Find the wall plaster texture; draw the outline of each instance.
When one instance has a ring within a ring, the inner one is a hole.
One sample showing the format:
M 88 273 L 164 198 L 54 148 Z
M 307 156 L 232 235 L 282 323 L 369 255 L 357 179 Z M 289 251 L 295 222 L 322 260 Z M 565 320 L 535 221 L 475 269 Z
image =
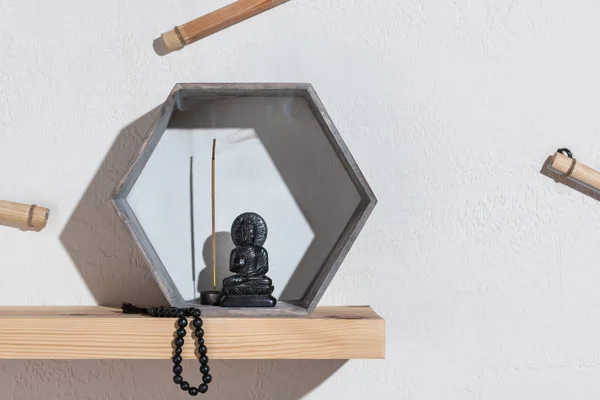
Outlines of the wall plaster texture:
M 544 159 L 558 147 L 569 146 L 583 162 L 600 167 L 599 72 L 600 3 L 596 1 L 431 0 L 296 0 L 171 55 L 159 58 L 152 50 L 152 40 L 166 30 L 225 4 L 227 0 L 184 1 L 130 0 L 124 2 L 0 0 L 0 198 L 51 207 L 49 226 L 39 234 L 0 227 L 0 305 L 59 305 L 114 304 L 123 300 L 157 304 L 163 301 L 128 233 L 107 201 L 149 124 L 153 112 L 177 82 L 264 81 L 312 82 L 380 201 L 321 304 L 369 304 L 387 320 L 387 361 L 260 361 L 212 362 L 215 383 L 208 398 L 221 399 L 481 399 L 596 399 L 600 392 L 600 245 L 600 206 L 596 201 L 538 174 Z M 183 396 L 171 382 L 169 361 L 1 361 L 0 366 L 0 399 L 173 399 Z M 185 364 L 191 374 L 196 364 Z

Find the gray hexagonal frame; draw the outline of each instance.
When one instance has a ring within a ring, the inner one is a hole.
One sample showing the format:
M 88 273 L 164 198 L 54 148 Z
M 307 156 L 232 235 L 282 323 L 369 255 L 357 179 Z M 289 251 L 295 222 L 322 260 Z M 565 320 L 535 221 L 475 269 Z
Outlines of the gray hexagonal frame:
M 150 269 L 153 275 L 166 298 L 172 306 L 183 307 L 201 307 L 206 315 L 219 316 L 241 315 L 264 316 L 307 315 L 312 313 L 354 242 L 377 202 L 375 196 L 313 88 L 311 84 L 263 83 L 184 83 L 177 84 L 161 107 L 159 115 L 149 131 L 139 150 L 138 155 L 118 185 L 113 200 L 117 212 L 128 228 L 148 261 Z M 175 112 L 182 107 L 182 102 L 187 99 L 202 99 L 224 97 L 249 97 L 290 96 L 301 97 L 306 101 L 338 158 L 359 193 L 361 200 L 315 278 L 301 300 L 292 302 L 278 302 L 277 308 L 242 308 L 236 309 L 205 306 L 184 300 L 172 280 L 126 199 L 129 193 L 168 126 Z

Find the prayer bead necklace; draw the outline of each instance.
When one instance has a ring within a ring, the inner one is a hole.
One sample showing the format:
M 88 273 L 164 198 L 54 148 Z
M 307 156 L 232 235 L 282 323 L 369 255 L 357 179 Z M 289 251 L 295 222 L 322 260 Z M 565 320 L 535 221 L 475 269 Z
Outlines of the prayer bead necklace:
M 199 393 L 206 393 L 208 390 L 208 386 L 212 381 L 212 377 L 209 373 L 210 369 L 208 365 L 207 348 L 204 342 L 204 330 L 202 329 L 203 323 L 200 310 L 195 308 L 177 308 L 173 307 L 145 308 L 137 307 L 128 303 L 123 303 L 121 307 L 124 313 L 133 314 L 142 314 L 154 317 L 174 318 L 178 318 L 175 334 L 176 338 L 172 341 L 175 347 L 172 359 L 174 365 L 173 370 L 174 375 L 173 380 L 181 389 L 188 392 L 191 396 L 195 396 Z M 189 382 L 185 381 L 182 376 L 183 368 L 181 365 L 182 359 L 181 353 L 185 341 L 186 329 L 188 322 L 187 317 L 193 317 L 194 336 L 196 337 L 197 341 L 200 365 L 200 371 L 203 375 L 202 380 L 204 382 L 197 387 L 190 386 Z

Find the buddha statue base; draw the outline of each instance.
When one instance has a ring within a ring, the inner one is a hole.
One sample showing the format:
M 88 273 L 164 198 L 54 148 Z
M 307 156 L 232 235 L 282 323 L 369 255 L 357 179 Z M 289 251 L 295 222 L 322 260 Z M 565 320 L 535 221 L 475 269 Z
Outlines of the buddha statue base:
M 226 295 L 221 298 L 220 305 L 223 307 L 274 307 L 276 304 L 276 300 L 273 296 L 267 295 L 238 295 L 232 296 Z

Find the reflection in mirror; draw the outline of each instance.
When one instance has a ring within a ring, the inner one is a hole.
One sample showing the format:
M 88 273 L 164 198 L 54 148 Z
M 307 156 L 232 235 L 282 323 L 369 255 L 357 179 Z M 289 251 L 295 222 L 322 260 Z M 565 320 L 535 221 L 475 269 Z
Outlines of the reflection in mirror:
M 296 301 L 301 299 L 320 270 L 360 202 L 360 195 L 328 141 L 307 102 L 302 97 L 226 97 L 217 99 L 189 98 L 180 103 L 169 125 L 127 197 L 129 204 L 176 287 L 186 301 L 198 299 L 200 290 L 212 290 L 211 229 L 211 162 L 212 140 L 217 139 L 216 173 L 217 290 L 221 289 L 222 279 L 229 275 L 229 255 L 234 246 L 229 233 L 233 220 L 241 213 L 251 211 L 260 214 L 268 225 L 269 235 L 264 246 L 269 252 L 269 275 L 275 287 L 274 297 L 281 301 Z M 194 161 L 190 171 L 190 156 Z M 191 261 L 195 252 L 195 266 Z

